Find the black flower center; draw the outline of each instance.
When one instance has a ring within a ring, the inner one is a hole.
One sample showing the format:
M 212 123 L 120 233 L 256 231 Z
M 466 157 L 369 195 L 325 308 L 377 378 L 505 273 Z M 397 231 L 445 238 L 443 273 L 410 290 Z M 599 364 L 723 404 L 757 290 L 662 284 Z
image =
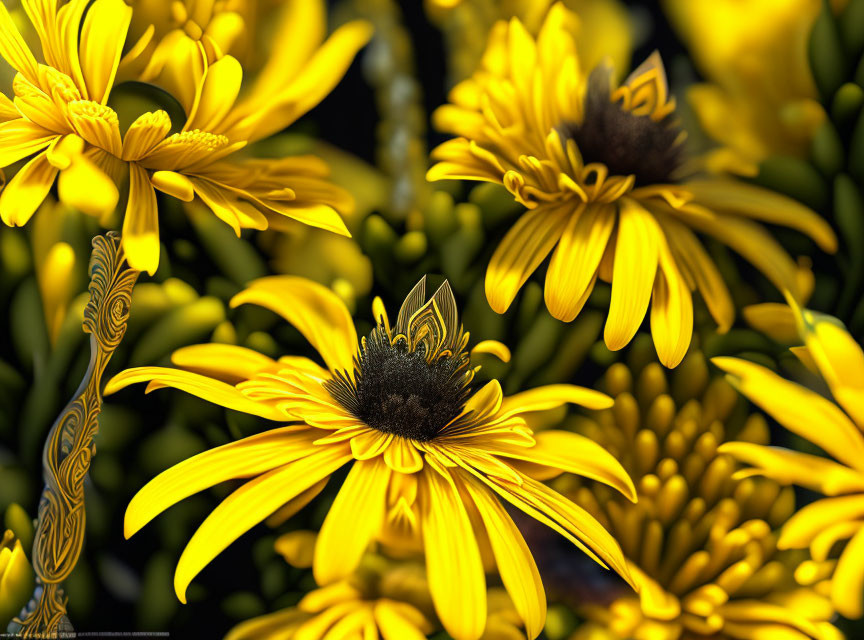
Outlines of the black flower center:
M 559 131 L 563 137 L 572 139 L 576 142 L 585 163 L 601 163 L 608 167 L 610 175 L 634 175 L 637 186 L 670 182 L 674 172 L 681 164 L 683 158 L 682 147 L 679 141 L 681 129 L 671 121 L 672 115 L 658 121 L 646 115 L 636 115 L 622 107 L 620 102 L 611 102 L 608 83 L 594 80 L 593 74 L 586 93 L 584 105 L 584 117 L 581 124 L 565 123 L 560 126 Z
M 353 415 L 371 427 L 381 431 L 423 442 L 434 439 L 445 425 L 460 414 L 470 393 L 470 376 L 466 375 L 465 357 L 445 355 L 432 361 L 427 360 L 423 343 L 412 352 L 403 338 L 392 343 L 385 330 L 379 325 L 363 343 L 355 362 L 354 378 L 341 372 L 332 380 L 325 383 L 325 387 L 335 399 Z

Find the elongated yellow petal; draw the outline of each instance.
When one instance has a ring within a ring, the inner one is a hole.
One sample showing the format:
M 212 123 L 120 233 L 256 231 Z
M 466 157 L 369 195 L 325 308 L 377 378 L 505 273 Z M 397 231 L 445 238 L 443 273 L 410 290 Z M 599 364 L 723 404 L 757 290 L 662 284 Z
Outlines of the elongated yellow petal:
M 489 489 L 472 478 L 467 478 L 464 484 L 475 504 L 485 526 L 502 581 L 524 623 L 529 638 L 534 638 L 542 631 L 546 616 L 546 596 L 539 573 L 530 550 L 510 517 L 494 495 L 490 495 Z
M 807 505 L 793 515 L 783 527 L 777 547 L 783 549 L 796 548 L 803 548 L 810 544 L 817 535 L 835 523 L 864 519 L 864 495 L 860 495 L 833 497 L 821 499 Z
M 154 274 L 158 267 L 160 250 L 159 237 L 158 211 L 155 191 L 151 184 L 146 170 L 135 163 L 129 163 L 130 181 L 128 201 L 123 224 L 123 245 L 129 265 L 136 269 Z
M 665 239 L 661 237 L 659 260 L 659 271 L 655 280 L 650 319 L 652 336 L 661 364 L 672 369 L 679 364 L 689 349 L 693 330 L 693 308 L 691 292 L 672 256 Z
M 570 322 L 576 317 L 590 294 L 601 259 L 604 253 L 615 222 L 614 209 L 611 205 L 592 205 L 584 208 L 571 216 L 550 261 L 545 284 L 545 301 L 551 315 L 559 320 Z
M 199 130 L 217 132 L 223 120 L 233 106 L 240 90 L 243 72 L 240 64 L 233 56 L 224 56 L 206 69 L 201 92 L 196 95 L 195 102 L 183 130 Z
M 538 387 L 509 396 L 504 397 L 500 410 L 500 415 L 506 416 L 551 409 L 570 403 L 578 405 L 591 409 L 602 409 L 611 407 L 614 403 L 613 399 L 603 393 L 575 385 L 563 384 L 556 384 Z
M 493 355 L 503 362 L 508 363 L 511 358 L 511 353 L 508 347 L 502 343 L 496 340 L 485 340 L 477 343 L 471 350 L 471 355 L 478 354 L 488 354 Z
M 318 584 L 325 585 L 348 577 L 354 572 L 368 546 L 383 524 L 386 502 L 386 495 L 391 472 L 380 456 L 372 460 L 355 462 L 328 512 L 319 534 L 314 553 L 314 574 Z
M 510 306 L 519 290 L 527 279 L 546 257 L 559 239 L 572 210 L 570 207 L 553 209 L 546 207 L 540 207 L 525 213 L 507 233 L 495 251 L 488 266 L 485 281 L 486 296 L 492 309 L 498 313 L 504 313 Z
M 84 153 L 73 157 L 69 167 L 61 172 L 58 181 L 58 196 L 63 203 L 90 215 L 98 217 L 112 213 L 116 207 L 119 197 L 119 192 L 113 180 L 108 176 Z
M 0 54 L 12 68 L 19 72 L 33 84 L 38 86 L 38 72 L 37 61 L 19 32 L 6 7 L 0 2 Z
M 840 461 L 859 471 L 864 470 L 864 437 L 847 416 L 833 403 L 812 391 L 782 378 L 766 368 L 740 359 L 723 357 L 711 359 L 714 364 L 729 374 L 730 381 L 746 396 L 762 408 L 786 428 L 815 444 Z
M 403 603 L 392 602 L 380 598 L 376 603 L 374 609 L 374 616 L 381 634 L 385 640 L 424 640 L 428 635 L 401 613 L 401 608 L 397 605 L 410 606 Z M 422 615 L 417 610 L 416 615 Z
M 277 363 L 270 357 L 248 348 L 234 345 L 212 343 L 184 347 L 172 353 L 171 358 L 172 363 L 179 367 L 232 384 L 252 378 L 256 373 L 277 367 Z
M 47 196 L 53 184 L 58 171 L 48 160 L 46 154 L 42 153 L 31 160 L 18 171 L 0 193 L 0 216 L 5 224 L 12 226 L 22 226 L 26 224 Z
M 643 321 L 651 297 L 658 261 L 660 234 L 659 226 L 650 212 L 631 199 L 622 199 L 620 210 L 614 261 L 611 300 L 604 335 L 607 347 L 611 350 L 619 350 L 629 343 Z
M 383 458 L 386 464 L 395 472 L 403 474 L 407 474 L 414 473 L 421 470 L 423 466 L 423 459 L 421 455 L 414 445 L 409 439 L 398 436 L 394 437 L 384 452 Z
M 186 392 L 213 403 L 224 407 L 276 421 L 283 421 L 287 419 L 287 415 L 274 407 L 262 402 L 256 402 L 250 399 L 233 386 L 209 377 L 181 370 L 158 367 L 140 367 L 126 370 L 113 377 L 106 385 L 105 396 L 114 393 L 132 384 L 143 382 L 149 382 L 148 390 L 169 386 Z
M 253 281 L 248 288 L 231 299 L 231 308 L 247 303 L 257 304 L 271 310 L 280 315 L 297 328 L 319 353 L 331 371 L 344 370 L 353 371 L 353 358 L 358 348 L 358 342 L 352 318 L 341 299 L 328 288 L 304 278 L 289 276 L 272 276 Z
M 484 573 L 479 549 L 469 517 L 460 496 L 449 475 L 446 479 L 434 471 L 425 468 L 420 477 L 423 536 L 429 585 L 436 611 L 445 629 L 455 640 L 477 640 L 483 632 L 486 622 L 486 590 Z
M 822 457 L 786 449 L 741 442 L 727 442 L 718 447 L 718 452 L 731 455 L 741 461 L 756 468 L 745 471 L 744 475 L 761 474 L 784 484 L 794 484 L 820 492 L 826 495 L 835 495 L 853 492 L 864 492 L 864 474 Z
M 315 451 L 313 444 L 316 434 L 310 429 L 293 426 L 268 431 L 200 453 L 166 470 L 145 485 L 134 497 L 127 508 L 124 521 L 124 536 L 128 539 L 159 514 L 189 496 L 228 480 L 256 476 L 306 456 Z
M 186 202 L 190 202 L 194 199 L 195 191 L 193 182 L 183 174 L 170 171 L 156 171 L 151 177 L 151 184 L 161 191 Z
M 132 7 L 128 6 L 121 0 L 95 0 L 88 8 L 82 26 L 80 37 L 80 63 L 83 76 L 86 83 L 89 99 L 103 104 L 107 103 L 109 93 L 114 81 L 133 11 Z
M 686 188 L 694 194 L 695 200 L 713 210 L 733 212 L 737 214 L 796 229 L 808 235 L 825 251 L 834 252 L 837 247 L 836 237 L 831 227 L 823 217 L 797 201 L 767 189 L 737 181 L 713 178 L 702 180 L 691 180 L 686 183 Z
M 531 447 L 497 444 L 491 449 L 490 453 L 550 467 L 596 480 L 615 488 L 634 502 L 636 501 L 636 490 L 630 477 L 615 457 L 594 441 L 575 433 L 557 430 L 549 430 L 535 433 L 536 445 Z
M 829 386 L 835 398 L 853 419 L 860 428 L 864 431 L 864 352 L 860 346 L 836 319 L 809 311 L 798 312 L 803 335 L 809 352 Z
M 832 601 L 840 614 L 851 619 L 856 619 L 864 615 L 864 562 L 864 525 L 860 530 L 854 535 L 843 550 L 831 581 L 831 595 Z
M 174 580 L 175 591 L 180 601 L 186 603 L 186 589 L 197 574 L 229 545 L 244 533 L 273 513 L 278 507 L 334 472 L 352 458 L 345 447 L 331 446 L 299 460 L 271 471 L 248 482 L 228 496 L 205 520 L 189 541 L 178 563 Z

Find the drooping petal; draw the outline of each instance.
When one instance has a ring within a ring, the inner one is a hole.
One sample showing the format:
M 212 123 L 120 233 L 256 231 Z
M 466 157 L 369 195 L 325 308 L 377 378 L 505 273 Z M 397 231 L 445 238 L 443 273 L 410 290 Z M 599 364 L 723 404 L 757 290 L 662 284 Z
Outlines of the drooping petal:
M 130 179 L 128 202 L 124 218 L 122 238 L 127 260 L 130 266 L 153 275 L 158 267 L 160 250 L 159 235 L 158 210 L 155 191 L 151 184 L 146 170 L 135 163 L 129 163 Z
M 863 525 L 847 544 L 840 557 L 831 581 L 831 593 L 832 601 L 840 614 L 850 619 L 860 618 L 864 612 L 862 601 L 864 593 L 864 527 Z
M 0 150 L 0 167 L 6 167 L 48 147 L 53 141 L 60 137 L 57 134 L 23 118 L 18 118 L 0 123 L 0 139 L 4 140 Z
M 636 502 L 636 490 L 630 477 L 615 457 L 594 441 L 575 433 L 557 430 L 540 431 L 535 434 L 536 445 L 531 447 L 497 444 L 489 451 L 493 454 L 521 460 L 590 478 L 615 488 L 632 501 Z
M 18 171 L 0 193 L 0 216 L 5 224 L 12 226 L 22 226 L 26 224 L 47 196 L 53 184 L 58 171 L 48 160 L 46 154 L 42 153 L 31 160 Z
M 172 353 L 171 360 L 173 364 L 184 369 L 231 384 L 250 379 L 259 372 L 276 368 L 278 363 L 266 355 L 248 348 L 236 345 L 212 343 L 184 347 Z
M 479 549 L 469 517 L 457 489 L 449 475 L 446 479 L 437 472 L 430 469 L 423 469 L 420 482 L 423 535 L 429 585 L 436 611 L 447 632 L 457 640 L 477 640 L 483 632 L 486 622 L 486 588 L 482 562 Z
M 476 354 L 488 354 L 493 355 L 503 362 L 508 363 L 511 358 L 511 353 L 508 347 L 502 343 L 496 340 L 485 340 L 477 343 L 471 350 L 472 357 Z
M 331 371 L 344 370 L 353 371 L 353 358 L 358 348 L 358 342 L 352 318 L 341 299 L 328 288 L 304 278 L 289 276 L 272 276 L 255 280 L 243 291 L 231 299 L 231 308 L 247 303 L 257 304 L 271 310 L 280 315 L 297 328 L 319 353 Z
M 530 550 L 507 512 L 486 487 L 470 477 L 463 483 L 474 502 L 487 531 L 488 536 L 503 583 L 524 623 L 529 638 L 535 638 L 541 631 L 546 619 L 546 598 L 540 575 Z
M 782 378 L 767 368 L 740 359 L 724 357 L 711 359 L 714 364 L 729 374 L 730 380 L 738 390 L 772 416 L 783 426 L 820 447 L 838 460 L 860 471 L 864 470 L 864 437 L 848 417 L 833 403 L 812 391 Z
M 261 522 L 292 497 L 311 487 L 346 463 L 351 457 L 345 447 L 333 446 L 271 471 L 248 482 L 228 496 L 205 520 L 189 541 L 178 563 L 174 580 L 175 591 L 181 602 L 185 603 L 187 587 L 197 574 L 229 545 L 254 526 Z
M 183 130 L 185 131 L 199 129 L 203 131 L 218 131 L 223 120 L 233 106 L 240 90 L 243 72 L 241 65 L 233 56 L 224 56 L 208 67 L 205 73 L 200 93 L 197 94 L 193 106 Z
M 691 292 L 668 247 L 665 239 L 661 236 L 659 260 L 659 271 L 655 280 L 650 319 L 652 336 L 661 363 L 668 368 L 674 368 L 680 363 L 689 349 L 693 330 L 693 308 Z
M 490 305 L 497 313 L 504 313 L 513 301 L 520 288 L 546 257 L 559 239 L 572 212 L 570 207 L 562 207 L 551 209 L 544 206 L 524 213 L 507 233 L 494 252 L 488 267 L 485 280 L 485 292 Z
M 269 431 L 202 452 L 166 470 L 149 482 L 136 494 L 127 507 L 124 522 L 124 536 L 128 539 L 159 514 L 187 497 L 228 480 L 256 476 L 306 456 L 315 451 L 313 443 L 316 435 L 311 429 L 292 426 Z
M 383 524 L 386 502 L 386 494 L 391 472 L 381 457 L 370 460 L 355 462 L 337 495 L 327 515 L 319 533 L 314 556 L 314 575 L 319 585 L 326 585 L 348 577 L 354 572 L 368 546 Z
M 110 214 L 116 207 L 119 197 L 119 192 L 113 180 L 107 175 L 85 154 L 78 154 L 72 158 L 71 165 L 61 172 L 58 181 L 58 196 L 63 203 L 90 215 L 97 217 Z
M 623 199 L 620 206 L 618 231 L 616 241 L 610 306 L 604 333 L 606 345 L 611 350 L 619 350 L 629 343 L 641 324 L 647 310 L 654 284 L 658 261 L 660 237 L 660 229 L 653 215 L 632 199 Z
M 599 265 L 615 223 L 614 208 L 608 205 L 586 206 L 572 215 L 553 254 L 547 273 L 545 287 L 545 301 L 551 315 L 556 318 L 565 322 L 571 322 L 581 309 L 591 292 Z
M 0 54 L 13 69 L 19 72 L 31 83 L 38 86 L 38 66 L 35 57 L 21 35 L 5 6 L 0 2 Z
M 168 386 L 181 390 L 223 407 L 247 413 L 275 421 L 284 421 L 287 417 L 285 413 L 267 404 L 251 400 L 235 387 L 215 379 L 182 370 L 158 367 L 137 367 L 122 372 L 110 379 L 105 388 L 105 396 L 114 393 L 132 384 L 149 381 L 148 391 Z

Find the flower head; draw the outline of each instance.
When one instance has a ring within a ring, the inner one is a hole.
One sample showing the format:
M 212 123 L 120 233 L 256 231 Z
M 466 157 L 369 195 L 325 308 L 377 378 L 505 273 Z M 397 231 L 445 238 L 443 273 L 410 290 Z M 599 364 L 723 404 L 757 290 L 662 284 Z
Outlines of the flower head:
M 350 462 L 350 470 L 325 520 L 315 547 L 313 573 L 321 586 L 340 581 L 355 569 L 368 545 L 376 538 L 387 546 L 425 551 L 430 588 L 438 616 L 449 633 L 460 640 L 480 638 L 487 618 L 484 558 L 492 558 L 531 638 L 538 636 L 545 618 L 545 595 L 533 558 L 500 498 L 560 533 L 597 561 L 629 578 L 617 542 L 585 511 L 531 476 L 539 468 L 587 475 L 633 498 L 633 486 L 618 462 L 596 443 L 575 434 L 553 430 L 534 436 L 523 415 L 572 403 L 595 408 L 610 406 L 607 395 L 571 385 L 540 387 L 505 398 L 495 379 L 476 390 L 466 334 L 459 323 L 455 298 L 446 283 L 427 300 L 424 279 L 410 292 L 392 325 L 379 298 L 373 306 L 377 326 L 359 342 L 346 306 L 329 289 L 298 277 L 278 276 L 257 280 L 232 300 L 232 305 L 253 303 L 275 311 L 295 326 L 318 351 L 327 368 L 303 357 L 287 356 L 277 361 L 245 348 L 213 344 L 180 349 L 172 358 L 182 369 L 147 367 L 127 370 L 110 381 L 106 394 L 136 382 L 149 382 L 148 389 L 173 386 L 220 405 L 278 422 L 294 423 L 198 455 L 159 475 L 138 493 L 126 511 L 126 536 L 131 535 L 166 508 L 189 495 L 231 478 L 253 477 L 215 509 L 192 538 L 178 564 L 174 585 L 181 601 L 192 578 L 227 545 L 281 506 L 292 513 L 316 497 L 336 470 Z M 480 343 L 477 347 L 505 353 L 503 346 Z
M 802 552 L 777 550 L 778 529 L 794 511 L 794 494 L 790 488 L 781 489 L 773 480 L 737 476 L 733 458 L 723 451 L 724 443 L 736 439 L 756 447 L 768 440 L 768 427 L 761 415 L 747 416 L 733 389 L 723 379 L 710 379 L 704 358 L 699 353 L 691 354 L 669 381 L 656 362 L 634 373 L 622 363 L 608 369 L 604 386 L 615 399 L 615 406 L 578 423 L 579 431 L 603 444 L 629 471 L 637 488 L 639 502 L 632 504 L 595 484 L 566 476 L 552 485 L 585 506 L 620 540 L 631 572 L 640 588 L 639 596 L 614 590 L 583 606 L 590 625 L 579 638 L 592 638 L 587 629 L 604 629 L 597 637 L 665 640 L 715 638 L 748 640 L 756 637 L 837 638 L 839 633 L 829 622 L 835 611 L 824 594 L 826 585 L 796 585 L 795 571 L 810 564 Z
M 296 20 L 281 35 L 292 42 L 299 37 L 305 45 L 273 57 L 252 86 L 241 92 L 243 70 L 237 59 L 227 54 L 212 61 L 202 46 L 172 52 L 172 72 L 164 83 L 183 108 L 184 122 L 173 122 L 166 110 L 142 113 L 122 132 L 119 118 L 109 102 L 133 10 L 120 0 L 74 0 L 58 8 L 57 0 L 37 3 L 29 0 L 23 4 L 39 34 L 45 64 L 38 64 L 5 9 L 0 7 L 0 53 L 18 73 L 14 84 L 15 100 L 0 96 L 0 130 L 6 142 L 0 156 L 0 168 L 37 154 L 20 169 L 0 193 L 0 215 L 7 225 L 24 225 L 49 192 L 59 172 L 58 191 L 61 201 L 94 215 L 109 215 L 118 203 L 118 186 L 129 187 L 123 226 L 123 242 L 128 262 L 135 268 L 155 273 L 160 254 L 157 190 L 186 202 L 198 198 L 239 235 L 242 228 L 266 229 L 270 218 L 284 216 L 344 235 L 350 235 L 336 210 L 350 210 L 350 195 L 326 181 L 328 167 L 318 158 L 240 159 L 234 154 L 246 145 L 282 130 L 323 99 L 341 78 L 357 51 L 368 41 L 372 30 L 362 20 L 343 25 L 324 43 L 316 11 L 307 15 L 314 24 Z M 130 64 L 145 51 L 141 41 L 130 49 L 123 63 Z
M 22 608 L 33 594 L 34 582 L 34 577 L 32 568 L 23 549 L 21 542 L 11 530 L 6 530 L 0 541 L 0 628 L 5 629 L 13 617 L 19 614 Z
M 493 255 L 486 274 L 486 295 L 494 311 L 505 312 L 526 280 L 551 253 L 545 284 L 545 303 L 554 317 L 569 322 L 581 311 L 598 278 L 611 283 L 611 302 L 605 329 L 606 345 L 616 351 L 631 341 L 651 304 L 651 329 L 661 361 L 670 368 L 680 363 L 690 343 L 693 324 L 692 290 L 698 289 L 722 332 L 733 323 L 734 307 L 723 279 L 693 230 L 711 235 L 743 255 L 779 287 L 797 291 L 796 264 L 756 220 L 785 225 L 809 234 L 822 248 L 833 252 L 837 241 L 828 223 L 806 207 L 769 191 L 726 178 L 696 177 L 683 152 L 684 133 L 675 117 L 675 100 L 670 96 L 661 59 L 655 52 L 619 85 L 610 66 L 602 62 L 592 69 L 583 68 L 566 22 L 573 18 L 562 4 L 551 8 L 535 40 L 516 18 L 493 29 L 482 68 L 451 91 L 450 102 L 435 113 L 437 127 L 460 136 L 439 146 L 432 154 L 438 162 L 429 170 L 428 179 L 468 179 L 502 184 L 527 210 L 507 233 Z
M 864 453 L 864 352 L 837 319 L 794 307 L 805 346 L 794 349 L 797 356 L 826 382 L 835 402 L 804 386 L 784 379 L 765 367 L 736 358 L 715 358 L 711 361 L 725 371 L 734 386 L 786 428 L 820 448 L 829 457 L 741 442 L 723 444 L 722 451 L 754 467 L 741 472 L 743 476 L 762 475 L 784 484 L 793 484 L 822 493 L 827 497 L 812 502 L 793 515 L 784 526 L 778 544 L 783 549 L 809 548 L 813 561 L 800 569 L 796 576 L 805 585 L 824 578 L 826 564 L 833 569 L 830 592 L 833 604 L 842 615 L 856 619 L 864 613 Z M 838 559 L 834 550 L 842 549 Z

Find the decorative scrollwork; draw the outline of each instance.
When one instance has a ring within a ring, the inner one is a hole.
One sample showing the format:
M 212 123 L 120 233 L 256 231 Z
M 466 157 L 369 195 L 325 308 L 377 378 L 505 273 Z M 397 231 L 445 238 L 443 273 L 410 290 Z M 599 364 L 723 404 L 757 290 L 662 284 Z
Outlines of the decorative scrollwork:
M 83 547 L 86 520 L 84 500 L 84 481 L 96 452 L 94 438 L 98 430 L 97 418 L 101 408 L 101 378 L 112 355 L 124 335 L 131 306 L 131 293 L 140 272 L 126 265 L 119 235 L 113 231 L 94 239 L 90 268 L 89 301 L 84 313 L 83 330 L 90 335 L 91 359 L 86 373 L 75 395 L 52 426 L 43 450 L 43 474 L 45 483 L 38 510 L 38 518 L 32 556 L 38 584 L 34 597 L 22 613 L 22 618 L 13 621 L 9 630 L 26 638 L 60 637 L 73 629 L 66 616 L 66 604 L 61 585 L 75 567 Z

